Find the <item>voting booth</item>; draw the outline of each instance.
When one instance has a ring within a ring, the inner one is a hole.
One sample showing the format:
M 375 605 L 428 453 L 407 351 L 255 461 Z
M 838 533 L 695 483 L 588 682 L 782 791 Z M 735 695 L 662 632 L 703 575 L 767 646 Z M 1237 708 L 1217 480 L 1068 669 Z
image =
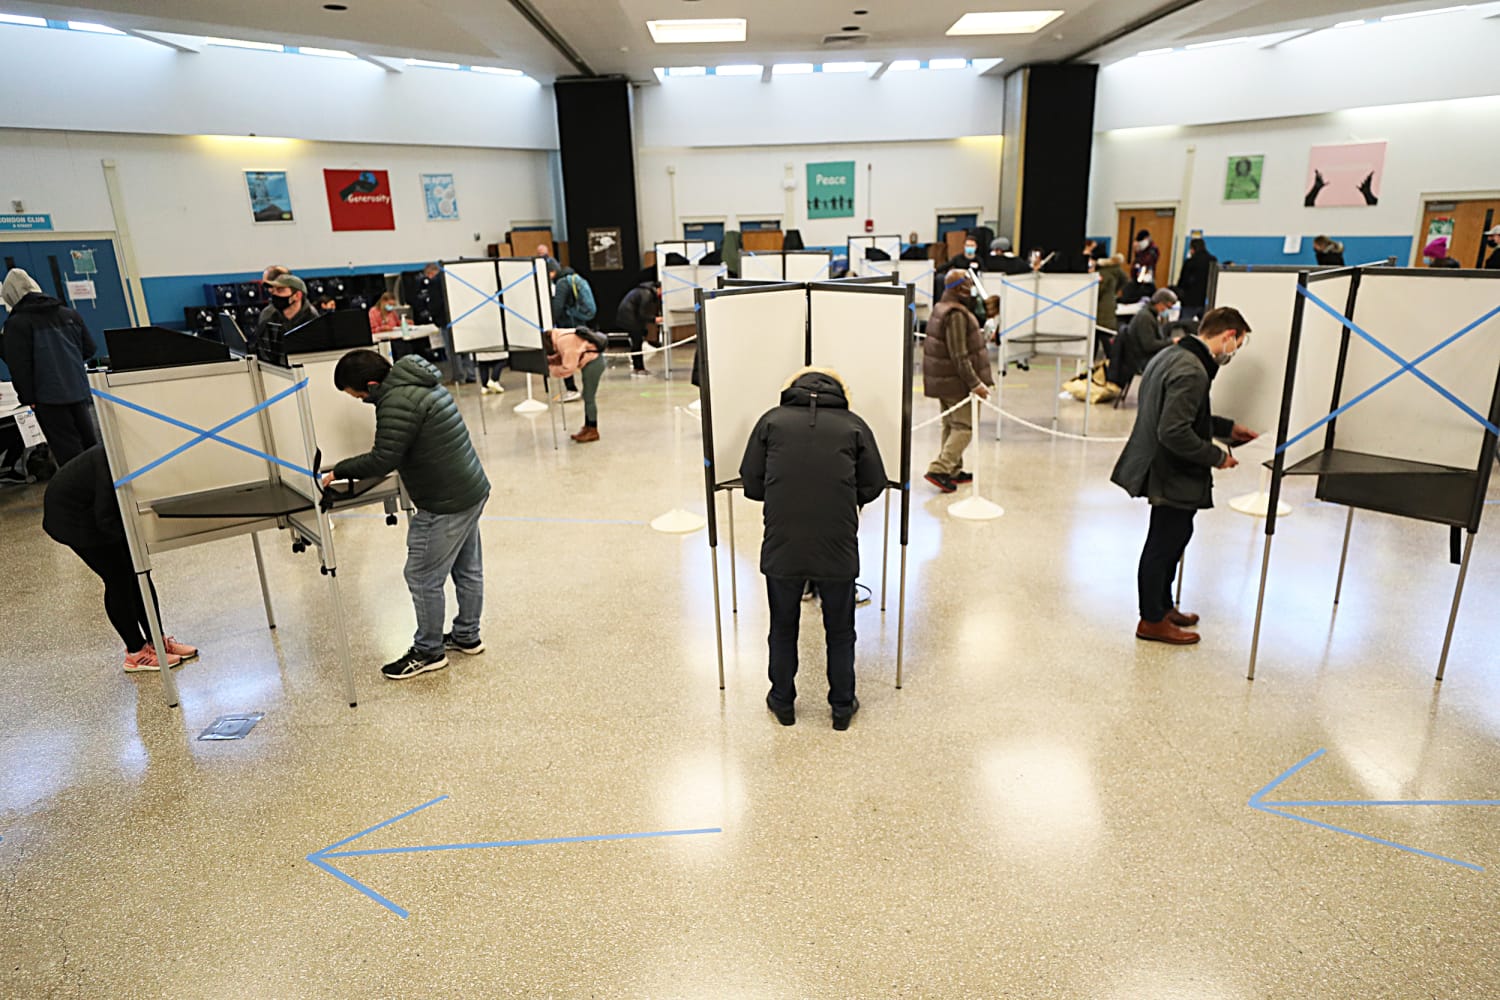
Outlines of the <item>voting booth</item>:
M 702 264 L 702 259 L 715 251 L 714 242 L 699 240 L 681 240 L 654 244 L 657 278 L 661 286 L 661 304 L 662 312 L 661 335 L 666 377 L 670 378 L 672 371 L 672 353 L 670 349 L 679 339 L 676 334 L 681 327 L 696 327 L 696 292 L 699 287 L 711 285 L 715 277 L 728 271 L 723 264 L 710 265 Z M 686 264 L 666 264 L 669 255 L 676 255 L 686 259 Z
M 352 708 L 357 700 L 347 638 L 330 514 L 336 509 L 383 502 L 392 524 L 397 503 L 411 511 L 396 474 L 365 482 L 337 484 L 324 491 L 317 482 L 325 464 L 369 450 L 374 438 L 375 412 L 334 388 L 331 371 L 345 350 L 288 355 L 284 365 L 243 357 L 226 360 L 194 360 L 193 337 L 182 333 L 182 363 L 172 364 L 170 345 L 160 354 L 161 366 L 90 373 L 89 379 L 130 552 L 148 614 L 154 648 L 164 650 L 162 625 L 149 582 L 156 557 L 174 549 L 250 535 L 269 628 L 276 625 L 258 534 L 265 530 L 288 530 L 295 552 L 317 547 L 321 572 L 328 578 L 345 699 Z M 174 676 L 165 668 L 160 674 L 167 704 L 179 703 Z
M 738 469 L 752 430 L 762 414 L 778 405 L 783 384 L 791 373 L 807 365 L 836 369 L 848 385 L 852 398 L 851 409 L 871 427 L 886 470 L 881 607 L 884 611 L 890 528 L 890 490 L 899 492 L 900 564 L 896 686 L 901 686 L 906 564 L 910 511 L 911 417 L 913 358 L 910 343 L 911 288 L 884 280 L 754 284 L 742 279 L 727 288 L 699 291 L 700 385 L 709 546 L 712 561 L 720 688 L 724 686 L 723 642 L 718 573 L 718 494 L 725 494 L 731 557 L 731 594 L 737 611 L 734 565 L 733 491 L 742 488 Z
M 1449 527 L 1451 556 L 1460 566 L 1436 678 L 1443 678 L 1474 540 L 1480 525 L 1500 426 L 1500 272 L 1365 266 L 1298 273 L 1284 293 L 1291 296 L 1271 471 L 1270 496 L 1249 676 L 1254 677 L 1272 542 L 1278 525 L 1277 502 L 1286 476 L 1315 476 L 1317 498 L 1349 508 L 1334 603 L 1340 598 L 1355 510 L 1373 511 Z M 1261 327 L 1246 313 L 1253 331 L 1246 359 L 1260 349 Z M 1220 278 L 1219 299 L 1227 304 L 1235 283 Z
M 859 235 L 847 236 L 846 243 L 849 276 L 889 275 L 894 273 L 901 254 L 901 237 L 897 235 Z M 870 259 L 868 255 L 871 250 L 879 251 L 883 259 Z
M 983 289 L 999 297 L 1000 369 L 1011 363 L 1043 356 L 1056 359 L 1053 426 L 1059 422 L 1063 363 L 1072 360 L 1086 371 L 1092 364 L 1096 349 L 1096 319 L 1099 280 L 1095 274 L 1049 273 L 1037 271 L 1014 276 L 995 272 L 982 275 Z M 1085 400 L 1083 434 L 1087 437 L 1092 403 Z M 996 379 L 996 406 L 1002 405 L 1003 379 Z M 1003 421 L 997 421 L 996 438 L 1000 438 Z
M 542 376 L 544 396 L 548 396 L 548 371 L 545 333 L 553 327 L 550 284 L 545 257 L 463 259 L 441 262 L 454 347 L 460 353 L 504 353 L 511 368 L 527 374 L 527 400 L 515 408 L 520 413 L 540 412 L 545 405 L 553 422 L 553 444 L 557 448 L 556 413 L 550 405 L 532 398 L 532 375 Z M 485 409 L 480 405 L 481 427 L 487 432 Z
M 832 252 L 821 250 L 805 250 L 801 251 L 764 251 L 753 253 L 745 252 L 740 255 L 740 278 L 754 280 L 804 282 L 827 279 L 832 263 Z

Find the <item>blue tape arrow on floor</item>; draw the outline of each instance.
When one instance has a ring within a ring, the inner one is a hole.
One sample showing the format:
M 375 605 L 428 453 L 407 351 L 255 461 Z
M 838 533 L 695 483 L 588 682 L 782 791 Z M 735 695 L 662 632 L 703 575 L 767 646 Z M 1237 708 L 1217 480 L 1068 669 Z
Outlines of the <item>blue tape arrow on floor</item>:
M 629 833 L 556 837 L 352 850 L 339 849 L 383 828 L 394 824 L 447 799 L 445 794 L 306 856 L 308 862 L 349 886 L 403 919 L 409 918 L 409 911 L 380 893 L 338 869 L 329 859 L 514 847 L 646 839 L 722 833 L 722 828 L 705 828 Z
M 1479 799 L 1431 800 L 1269 800 L 1265 797 L 1288 779 L 1323 756 L 1327 750 L 1319 749 L 1285 771 L 1275 779 L 1252 795 L 1247 804 L 1253 809 L 1316 827 L 1478 872 L 1485 870 L 1482 866 L 1413 847 L 1284 811 L 1289 808 L 1330 807 L 1489 807 L 1500 806 L 1500 800 Z

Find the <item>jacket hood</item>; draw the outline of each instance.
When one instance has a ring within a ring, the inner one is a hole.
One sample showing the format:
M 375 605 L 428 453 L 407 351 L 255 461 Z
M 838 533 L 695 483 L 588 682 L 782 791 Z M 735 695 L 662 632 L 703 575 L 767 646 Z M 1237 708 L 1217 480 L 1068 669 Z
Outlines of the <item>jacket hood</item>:
M 0 285 L 0 300 L 7 309 L 14 309 L 27 294 L 34 293 L 41 293 L 42 289 L 24 269 L 18 268 L 11 268 Z
M 576 274 L 575 269 L 565 265 L 561 265 L 556 268 L 558 279 Z
M 442 378 L 441 372 L 429 362 L 417 355 L 409 355 L 396 362 L 380 385 L 380 395 L 393 388 L 412 386 L 430 388 L 440 385 Z
M 1096 272 L 1101 272 L 1105 270 L 1112 270 L 1123 275 L 1124 271 L 1121 265 L 1111 260 L 1105 260 L 1096 264 Z
M 32 292 L 27 294 L 12 307 L 13 312 L 22 313 L 22 312 L 43 311 L 63 307 L 67 305 L 60 300 L 40 292 Z
M 1345 248 L 1341 242 L 1330 240 L 1325 247 L 1325 252 L 1342 254 Z
M 779 402 L 784 406 L 797 406 L 809 408 L 815 423 L 817 408 L 849 409 L 849 392 L 841 377 L 833 369 L 806 367 L 792 374 L 784 385 Z

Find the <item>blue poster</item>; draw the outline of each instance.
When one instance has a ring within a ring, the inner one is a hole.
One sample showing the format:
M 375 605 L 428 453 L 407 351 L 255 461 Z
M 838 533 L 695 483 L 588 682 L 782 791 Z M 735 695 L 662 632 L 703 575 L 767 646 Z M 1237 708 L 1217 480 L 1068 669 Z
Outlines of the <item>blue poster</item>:
M 254 221 L 258 223 L 273 222 L 292 222 L 293 218 L 286 171 L 254 171 L 246 170 L 245 175 Z
M 428 221 L 451 221 L 459 219 L 454 179 L 451 173 L 421 175 Z

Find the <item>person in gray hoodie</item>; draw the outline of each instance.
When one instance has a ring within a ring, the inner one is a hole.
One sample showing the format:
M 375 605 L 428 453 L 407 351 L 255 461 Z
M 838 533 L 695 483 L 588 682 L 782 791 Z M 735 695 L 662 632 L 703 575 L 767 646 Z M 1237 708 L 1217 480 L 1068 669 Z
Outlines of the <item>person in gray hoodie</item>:
M 96 354 L 98 348 L 81 315 L 54 297 L 46 295 L 26 271 L 13 267 L 0 286 L 0 299 L 10 313 L 3 326 L 3 356 L 9 367 L 20 402 L 30 405 L 59 467 L 99 442 L 86 373 L 86 362 Z

